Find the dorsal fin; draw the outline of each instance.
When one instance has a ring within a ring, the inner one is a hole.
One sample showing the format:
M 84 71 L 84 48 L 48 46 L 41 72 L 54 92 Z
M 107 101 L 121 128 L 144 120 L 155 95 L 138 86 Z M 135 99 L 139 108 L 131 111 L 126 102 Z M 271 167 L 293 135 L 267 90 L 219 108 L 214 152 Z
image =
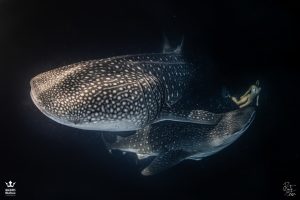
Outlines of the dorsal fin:
M 175 48 L 171 48 L 169 41 L 165 34 L 163 35 L 164 39 L 163 52 L 164 53 L 175 53 L 179 54 L 183 51 L 182 50 L 184 39 L 184 38 L 183 36 L 180 44 L 181 45 L 179 45 L 174 49 Z
M 180 45 L 178 45 L 174 51 L 174 53 L 176 53 L 180 54 L 182 51 L 183 44 L 184 40 L 184 36 L 183 35 Z
M 166 35 L 164 33 L 163 35 L 164 42 L 163 47 L 163 53 L 168 53 L 172 52 L 172 50 L 168 39 Z

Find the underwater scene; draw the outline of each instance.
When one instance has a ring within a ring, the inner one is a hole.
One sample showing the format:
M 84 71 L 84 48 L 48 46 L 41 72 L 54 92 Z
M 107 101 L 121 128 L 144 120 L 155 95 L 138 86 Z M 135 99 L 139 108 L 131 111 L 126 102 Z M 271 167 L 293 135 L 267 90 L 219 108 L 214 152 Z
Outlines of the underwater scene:
M 299 39 L 296 33 L 295 7 L 290 2 L 249 0 L 245 1 L 118 1 L 35 1 L 1 0 L 0 4 L 1 90 L 2 115 L 1 166 L 2 195 L 4 199 L 225 199 L 292 199 L 297 197 L 299 160 L 297 125 L 297 63 L 296 55 Z

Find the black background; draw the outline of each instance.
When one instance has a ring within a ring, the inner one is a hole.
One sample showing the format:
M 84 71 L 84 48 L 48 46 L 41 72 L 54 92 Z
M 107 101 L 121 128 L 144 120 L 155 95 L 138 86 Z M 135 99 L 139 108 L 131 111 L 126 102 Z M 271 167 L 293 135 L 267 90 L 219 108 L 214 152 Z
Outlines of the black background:
M 269 198 L 278 199 L 285 198 L 282 189 L 284 181 L 291 181 L 299 191 L 300 184 L 296 174 L 299 169 L 299 140 L 298 109 L 299 99 L 297 95 L 299 91 L 296 85 L 298 61 L 296 57 L 299 37 L 296 33 L 297 23 L 296 13 L 300 10 L 291 1 L 253 0 L 235 0 L 221 1 L 213 0 L 197 1 L 92 1 L 34 1 L 0 0 L 0 19 L 1 115 L 0 192 L 4 199 L 170 199 L 212 199 L 216 198 L 261 199 Z M 144 162 L 136 164 L 133 157 L 107 153 L 98 133 L 69 128 L 56 123 L 42 115 L 33 104 L 29 95 L 29 81 L 35 75 L 51 68 L 84 60 L 108 57 L 118 55 L 161 51 L 164 32 L 175 46 L 184 34 L 185 39 L 184 52 L 189 56 L 199 56 L 208 58 L 213 62 L 216 82 L 235 88 L 246 88 L 258 78 L 262 85 L 261 103 L 255 120 L 247 132 L 235 143 L 223 151 L 199 162 L 187 161 L 167 171 L 153 177 L 144 177 L 139 174 Z M 5 182 L 16 181 L 17 196 L 13 197 L 4 197 Z

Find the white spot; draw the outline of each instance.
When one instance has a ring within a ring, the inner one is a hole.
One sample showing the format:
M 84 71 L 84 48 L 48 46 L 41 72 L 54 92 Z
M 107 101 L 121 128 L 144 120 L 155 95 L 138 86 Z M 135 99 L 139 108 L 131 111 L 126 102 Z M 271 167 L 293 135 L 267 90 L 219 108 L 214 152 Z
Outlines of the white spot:
M 218 146 L 222 144 L 223 142 L 223 138 L 217 137 L 216 137 L 211 141 L 211 145 L 214 146 Z

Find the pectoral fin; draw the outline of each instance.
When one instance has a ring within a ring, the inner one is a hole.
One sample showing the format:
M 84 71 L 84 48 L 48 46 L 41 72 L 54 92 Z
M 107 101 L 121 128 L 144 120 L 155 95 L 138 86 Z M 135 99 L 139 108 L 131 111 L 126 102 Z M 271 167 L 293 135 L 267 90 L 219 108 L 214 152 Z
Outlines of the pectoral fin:
M 153 175 L 160 172 L 177 164 L 183 160 L 190 155 L 190 153 L 180 150 L 176 150 L 172 151 L 168 151 L 164 153 L 159 154 L 152 162 L 149 166 L 148 166 L 141 172 L 143 176 Z
M 223 114 L 218 114 L 202 110 L 183 111 L 179 110 L 181 111 L 168 111 L 162 112 L 161 116 L 159 121 L 167 120 L 185 122 L 201 124 L 205 124 L 212 125 L 217 124 L 220 120 L 222 118 Z

